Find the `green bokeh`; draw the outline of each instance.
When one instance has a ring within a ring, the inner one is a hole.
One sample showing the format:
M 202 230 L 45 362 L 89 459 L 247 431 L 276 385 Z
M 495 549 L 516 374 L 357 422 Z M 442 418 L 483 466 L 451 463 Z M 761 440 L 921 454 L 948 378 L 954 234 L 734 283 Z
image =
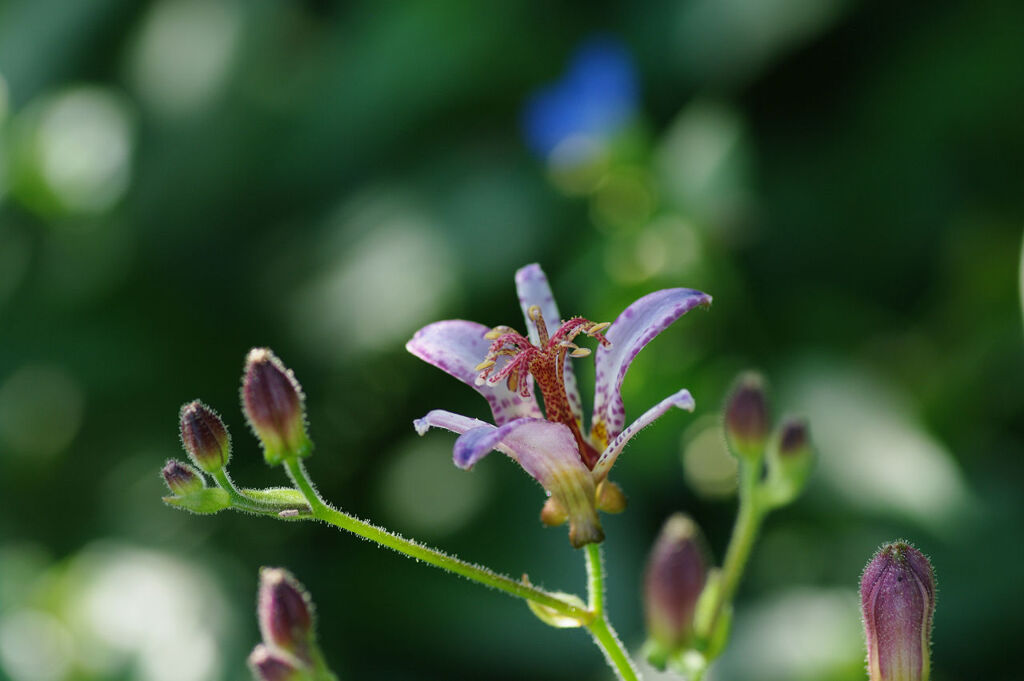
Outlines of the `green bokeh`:
M 258 566 L 287 565 L 315 596 L 326 654 L 342 679 L 603 679 L 609 675 L 585 633 L 547 629 L 520 603 L 324 528 L 224 514 L 199 518 L 166 508 L 159 467 L 180 452 L 175 426 L 179 405 L 198 397 L 222 412 L 233 435 L 232 476 L 246 487 L 280 485 L 280 471 L 267 469 L 237 407 L 242 360 L 252 345 L 272 346 L 304 384 L 316 450 L 308 465 L 323 494 L 348 511 L 552 590 L 584 590 L 583 564 L 560 529 L 544 529 L 537 519 L 544 494 L 519 468 L 496 454 L 468 474 L 448 467 L 452 437 L 438 431 L 417 439 L 410 422 L 435 407 L 486 417 L 486 405 L 473 392 L 404 352 L 404 341 L 425 322 L 454 317 L 521 326 L 511 276 L 523 263 L 543 263 L 565 313 L 609 321 L 634 298 L 659 287 L 690 286 L 713 294 L 713 308 L 689 314 L 639 356 L 623 389 L 630 417 L 684 386 L 697 398 L 697 414 L 671 413 L 631 443 L 613 472 L 631 500 L 626 514 L 605 518 L 611 617 L 631 650 L 643 643 L 640 580 L 645 554 L 665 516 L 679 509 L 694 515 L 720 561 L 735 508 L 715 474 L 715 415 L 736 372 L 756 366 L 771 379 L 777 413 L 808 413 L 822 459 L 802 500 L 769 518 L 739 597 L 734 639 L 713 681 L 863 680 L 855 588 L 862 566 L 881 542 L 905 536 L 933 558 L 940 587 L 934 634 L 934 680 L 1019 678 L 1015 639 L 1024 625 L 1021 541 L 1024 531 L 1024 360 L 1021 315 L 1024 135 L 1024 5 L 1008 0 L 898 4 L 785 0 L 551 4 L 274 2 L 270 0 L 0 0 L 0 677 L 20 681 L 119 679 L 248 679 L 243 660 L 258 636 L 253 615 Z M 524 143 L 519 115 L 530 94 L 559 76 L 576 45 L 593 33 L 616 34 L 635 55 L 642 89 L 639 115 L 602 163 L 573 177 L 551 171 Z M 580 370 L 586 403 L 593 371 Z

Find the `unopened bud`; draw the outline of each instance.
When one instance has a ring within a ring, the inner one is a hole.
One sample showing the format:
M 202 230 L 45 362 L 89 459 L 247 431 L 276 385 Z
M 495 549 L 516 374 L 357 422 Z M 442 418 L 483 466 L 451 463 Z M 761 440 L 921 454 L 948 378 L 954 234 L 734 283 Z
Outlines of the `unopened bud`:
M 785 420 L 778 434 L 776 443 L 769 451 L 768 465 L 770 470 L 765 484 L 771 502 L 776 505 L 786 504 L 796 498 L 802 490 L 811 471 L 815 459 L 806 422 L 802 419 L 790 418 Z
M 253 348 L 247 356 L 242 392 L 245 414 L 254 432 L 262 442 L 266 461 L 271 464 L 277 464 L 289 457 L 305 457 L 311 453 L 312 445 L 306 433 L 304 398 L 302 391 L 292 372 L 284 367 L 280 360 L 268 348 Z
M 676 513 L 666 521 L 648 559 L 644 584 L 644 599 L 647 629 L 650 637 L 663 654 L 670 654 L 681 649 L 689 643 L 692 637 L 695 608 L 706 581 L 707 574 L 706 559 L 699 530 L 694 522 L 684 514 Z
M 883 546 L 867 565 L 862 576 L 860 589 L 862 610 L 866 640 L 870 681 L 928 681 L 930 674 L 930 639 L 935 603 L 935 585 L 933 567 L 923 554 L 905 542 L 898 541 Z
M 193 467 L 177 460 L 169 460 L 162 469 L 161 473 L 165 482 L 172 493 L 177 496 L 184 496 L 205 489 L 205 481 L 201 474 Z
M 745 373 L 738 378 L 728 398 L 725 415 L 725 429 L 728 442 L 734 454 L 744 459 L 757 460 L 763 453 L 770 428 L 768 410 L 763 379 L 757 373 Z
M 198 400 L 194 400 L 182 407 L 180 414 L 180 428 L 182 442 L 192 461 L 202 470 L 212 474 L 221 470 L 228 462 L 231 450 L 230 437 L 221 419 L 214 411 Z
M 260 583 L 258 599 L 258 619 L 264 642 L 273 647 L 289 653 L 306 662 L 311 660 L 312 648 L 314 635 L 313 630 L 312 607 L 308 594 L 289 572 L 280 568 L 262 568 L 260 574 Z
M 254 648 L 248 659 L 249 666 L 256 681 L 301 681 L 307 679 L 308 675 L 297 666 L 296 662 L 273 652 L 266 645 L 260 644 Z

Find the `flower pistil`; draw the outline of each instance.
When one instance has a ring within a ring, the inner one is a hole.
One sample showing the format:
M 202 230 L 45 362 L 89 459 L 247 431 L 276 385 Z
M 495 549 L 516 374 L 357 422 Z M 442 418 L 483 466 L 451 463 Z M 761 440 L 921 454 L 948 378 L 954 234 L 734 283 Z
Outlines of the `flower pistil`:
M 592 471 L 601 454 L 582 433 L 582 424 L 572 409 L 566 389 L 564 369 L 568 357 L 577 358 L 589 356 L 592 350 L 574 344 L 574 340 L 582 334 L 595 339 L 602 345 L 611 346 L 602 333 L 611 323 L 596 323 L 582 317 L 574 317 L 562 323 L 555 333 L 549 336 L 546 323 L 539 306 L 533 305 L 527 309 L 528 318 L 535 324 L 538 338 L 537 345 L 509 326 L 498 326 L 483 336 L 492 342 L 484 359 L 476 368 L 480 373 L 475 380 L 479 386 L 485 383 L 493 385 L 505 381 L 509 390 L 528 398 L 530 386 L 527 377 L 532 375 L 542 394 L 545 414 L 548 421 L 564 424 L 570 429 L 578 445 L 581 458 L 586 466 Z M 496 366 L 501 357 L 510 358 L 500 367 Z

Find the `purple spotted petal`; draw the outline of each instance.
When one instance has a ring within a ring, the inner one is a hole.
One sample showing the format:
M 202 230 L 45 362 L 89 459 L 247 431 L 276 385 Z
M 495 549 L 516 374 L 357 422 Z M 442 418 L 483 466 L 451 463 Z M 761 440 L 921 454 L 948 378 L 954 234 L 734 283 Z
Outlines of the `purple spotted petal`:
M 527 311 L 533 304 L 539 307 L 547 328 L 549 335 L 554 334 L 560 326 L 562 320 L 546 276 L 538 264 L 532 264 L 519 269 L 515 275 L 517 294 L 524 317 L 530 340 L 535 345 L 540 343 L 535 323 L 530 318 Z M 582 430 L 582 403 L 570 356 L 566 355 L 564 369 L 564 382 L 569 403 L 575 418 Z
M 690 392 L 684 389 L 664 399 L 646 412 L 616 437 L 602 453 L 593 471 L 595 480 L 599 481 L 605 478 L 621 452 L 630 439 L 641 430 L 652 423 L 673 407 L 692 412 L 696 406 Z
M 596 510 L 596 490 L 593 477 L 581 460 L 575 439 L 567 426 L 540 419 L 521 418 L 499 427 L 483 424 L 464 433 L 456 442 L 454 449 L 454 459 L 457 466 L 468 469 L 492 450 L 501 451 L 515 460 L 568 510 L 570 524 L 570 541 L 575 546 L 601 541 L 603 536 Z
M 460 320 L 447 320 L 431 324 L 419 330 L 406 345 L 406 349 L 412 354 L 437 367 L 472 387 L 487 399 L 497 424 L 501 425 L 517 418 L 524 417 L 540 418 L 541 414 L 532 390 L 532 377 L 530 381 L 530 397 L 524 398 L 519 393 L 510 391 L 504 383 L 476 385 L 475 380 L 479 373 L 475 368 L 487 354 L 490 344 L 483 336 L 490 330 L 481 324 Z
M 625 374 L 633 359 L 646 344 L 681 316 L 698 305 L 709 305 L 712 299 L 709 295 L 690 289 L 679 288 L 656 291 L 637 300 L 621 313 L 605 334 L 611 345 L 599 347 L 596 352 L 595 400 L 591 438 L 596 445 L 604 446 L 619 434 L 624 424 L 625 414 L 620 392 Z
M 414 420 L 414 427 L 419 435 L 425 435 L 430 428 L 442 428 L 460 434 L 472 429 L 489 424 L 480 420 L 444 410 L 433 410 L 421 418 Z

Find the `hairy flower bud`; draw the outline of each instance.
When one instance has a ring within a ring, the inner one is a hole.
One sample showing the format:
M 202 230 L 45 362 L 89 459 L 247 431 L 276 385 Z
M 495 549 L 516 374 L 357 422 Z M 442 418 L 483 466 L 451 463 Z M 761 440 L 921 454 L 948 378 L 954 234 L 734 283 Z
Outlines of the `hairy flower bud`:
M 774 446 L 769 449 L 769 473 L 765 485 L 771 502 L 776 505 L 788 504 L 797 497 L 802 490 L 811 471 L 814 460 L 814 454 L 810 442 L 807 424 L 803 419 L 788 418 L 783 423 Z
M 212 474 L 221 470 L 227 463 L 230 457 L 230 437 L 221 419 L 214 411 L 197 399 L 184 405 L 180 412 L 180 428 L 183 445 L 193 462 L 202 470 Z
M 242 392 L 244 410 L 250 425 L 263 444 L 265 459 L 269 464 L 277 464 L 289 457 L 303 457 L 311 454 L 312 446 L 306 432 L 304 398 L 302 391 L 292 372 L 284 367 L 280 360 L 268 348 L 253 348 L 247 356 Z
M 770 428 L 768 409 L 763 380 L 758 373 L 745 373 L 738 378 L 727 401 L 725 415 L 725 429 L 728 442 L 734 454 L 744 459 L 757 459 L 762 455 Z
M 258 616 L 260 629 L 265 643 L 276 648 L 289 653 L 306 662 L 310 661 L 314 635 L 313 630 L 312 607 L 308 594 L 289 572 L 281 568 L 262 568 L 260 574 L 260 583 L 258 599 Z
M 174 459 L 167 461 L 161 472 L 164 480 L 171 492 L 177 496 L 184 496 L 205 489 L 205 481 L 200 473 L 194 467 Z
M 650 553 L 645 574 L 644 599 L 647 629 L 650 637 L 664 653 L 671 653 L 687 645 L 692 636 L 695 607 L 705 584 L 707 575 L 706 560 L 698 528 L 690 518 L 678 512 L 666 521 Z
M 300 681 L 308 678 L 307 674 L 296 665 L 295 661 L 289 659 L 282 655 L 274 653 L 266 645 L 258 644 L 249 656 L 248 662 L 256 681 Z
M 867 647 L 868 668 L 871 681 L 928 681 L 930 674 L 930 637 L 935 604 L 935 584 L 932 566 L 923 554 L 906 542 L 898 541 L 885 545 L 876 553 L 863 572 L 860 588 L 862 609 Z

